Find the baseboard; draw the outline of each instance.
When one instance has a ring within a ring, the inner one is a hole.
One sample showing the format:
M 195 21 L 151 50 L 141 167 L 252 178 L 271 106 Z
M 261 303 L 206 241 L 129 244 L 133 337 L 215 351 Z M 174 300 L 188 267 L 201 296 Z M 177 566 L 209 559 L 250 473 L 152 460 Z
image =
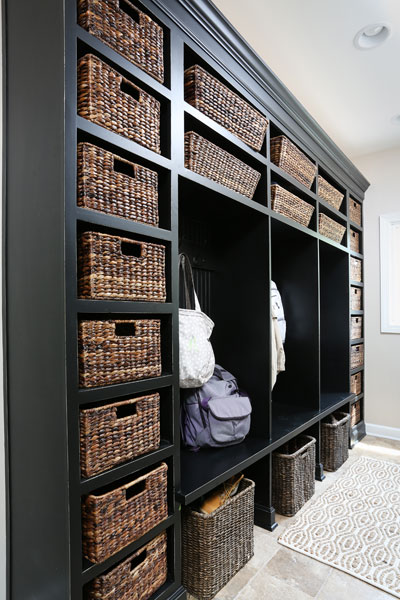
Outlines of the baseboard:
M 400 440 L 400 428 L 398 428 L 366 423 L 366 431 L 367 435 L 371 435 L 376 437 L 380 437 L 395 440 Z

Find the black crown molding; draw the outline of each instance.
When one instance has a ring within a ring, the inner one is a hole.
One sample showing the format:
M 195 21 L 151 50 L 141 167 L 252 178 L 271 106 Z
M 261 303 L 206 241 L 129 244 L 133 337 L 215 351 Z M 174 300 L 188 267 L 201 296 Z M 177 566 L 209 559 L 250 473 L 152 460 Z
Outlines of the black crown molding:
M 324 157 L 326 167 L 341 171 L 343 181 L 348 183 L 353 192 L 358 193 L 361 199 L 370 184 L 368 181 L 343 152 L 324 131 L 315 120 L 244 39 L 210 0 L 177 0 L 178 4 L 205 30 L 216 40 L 257 83 L 267 94 L 285 115 L 295 123 L 296 127 L 295 135 L 305 131 L 308 139 L 302 139 L 303 143 L 308 146 L 311 152 Z M 204 48 L 204 44 L 188 25 L 181 11 L 177 11 L 170 8 L 165 0 L 153 0 L 154 3 L 190 37 L 200 46 Z M 269 104 L 266 109 L 281 120 L 283 114 L 277 114 Z M 293 130 L 289 123 L 284 122 L 288 129 Z M 265 100 L 258 98 L 261 103 L 265 105 Z M 255 90 L 248 90 L 254 95 Z

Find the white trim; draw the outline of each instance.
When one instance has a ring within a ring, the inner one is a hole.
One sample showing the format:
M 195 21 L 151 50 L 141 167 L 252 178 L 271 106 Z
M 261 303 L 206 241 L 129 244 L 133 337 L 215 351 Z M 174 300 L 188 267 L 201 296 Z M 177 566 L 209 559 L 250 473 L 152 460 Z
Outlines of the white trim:
M 395 230 L 398 232 L 400 225 L 400 212 L 395 213 L 391 213 L 380 216 L 380 262 L 381 284 L 381 333 L 400 333 L 400 324 L 398 321 L 398 315 L 394 320 L 390 305 L 390 298 L 399 293 L 395 291 L 399 287 L 398 274 L 397 252 L 394 251 L 393 245 L 395 241 Z M 394 274 L 397 281 L 393 284 Z
M 373 424 L 366 423 L 366 431 L 367 435 L 371 435 L 376 437 L 380 437 L 395 440 L 400 440 L 400 428 L 390 427 L 381 425 Z

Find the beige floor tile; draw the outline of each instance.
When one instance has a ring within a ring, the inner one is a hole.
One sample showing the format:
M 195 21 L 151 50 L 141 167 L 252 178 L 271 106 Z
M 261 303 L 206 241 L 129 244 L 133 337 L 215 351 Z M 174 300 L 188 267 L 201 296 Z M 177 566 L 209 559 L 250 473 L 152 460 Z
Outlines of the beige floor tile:
M 260 529 L 259 532 L 255 531 L 254 542 L 254 555 L 248 564 L 252 568 L 259 569 L 263 566 L 278 552 L 281 547 L 278 543 L 276 538 L 272 537 L 264 530 Z
M 258 570 L 256 567 L 250 565 L 250 563 L 247 563 L 228 583 L 225 587 L 221 589 L 216 596 L 216 600 L 233 600 L 246 585 L 256 574 Z
M 312 600 L 312 597 L 298 589 L 289 585 L 280 579 L 270 576 L 266 577 L 262 570 L 257 576 L 253 578 L 249 584 L 243 589 L 237 597 L 236 600 Z
M 393 600 L 393 596 L 383 591 L 339 570 L 332 568 L 329 577 L 317 596 L 317 600 Z

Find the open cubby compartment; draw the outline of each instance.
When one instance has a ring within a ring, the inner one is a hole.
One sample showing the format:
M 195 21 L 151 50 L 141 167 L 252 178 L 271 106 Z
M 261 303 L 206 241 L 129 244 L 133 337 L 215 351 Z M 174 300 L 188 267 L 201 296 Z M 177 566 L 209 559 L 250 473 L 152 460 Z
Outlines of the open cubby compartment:
M 130 72 L 126 70 L 118 63 L 114 62 L 93 47 L 78 39 L 77 48 L 77 62 L 83 56 L 87 54 L 95 55 L 99 59 L 117 72 L 130 82 L 160 102 L 160 143 L 161 155 L 170 158 L 171 156 L 171 112 L 170 99 L 140 79 L 136 77 Z M 138 91 L 123 82 L 124 87 L 123 91 L 131 96 L 136 100 L 138 99 Z M 122 135 L 124 140 L 127 140 L 134 144 L 137 143 Z M 148 149 L 143 146 L 146 151 Z M 108 132 L 110 130 L 104 129 Z M 111 134 L 115 133 L 110 131 Z
M 286 359 L 285 371 L 279 374 L 272 393 L 273 413 L 279 422 L 283 419 L 283 429 L 286 411 L 291 413 L 289 421 L 296 422 L 296 413 L 302 415 L 299 419 L 307 421 L 308 417 L 305 413 L 319 409 L 319 357 L 318 290 L 318 242 L 314 237 L 275 219 L 271 219 L 271 249 L 272 277 L 281 295 L 287 327 L 284 347 Z M 274 421 L 272 429 L 277 429 Z
M 321 406 L 326 402 L 327 398 L 343 395 L 349 395 L 350 384 L 349 373 L 349 334 L 350 328 L 349 305 L 349 289 L 348 254 L 327 244 L 319 243 L 320 259 L 320 341 L 321 363 Z
M 326 208 L 329 211 L 336 214 L 341 213 L 345 219 L 347 212 L 347 199 L 346 188 L 333 177 L 331 176 L 329 172 L 319 166 L 318 171 L 316 178 L 316 191 L 319 197 L 320 204 Z M 340 207 L 338 210 L 325 199 L 319 195 L 318 190 L 318 175 L 325 179 L 327 183 L 334 187 L 337 191 L 341 193 L 343 197 Z M 330 217 L 329 213 L 327 213 Z
M 311 205 L 314 209 L 309 225 L 307 227 L 288 217 L 284 216 L 274 210 L 273 215 L 278 215 L 278 218 L 289 219 L 289 222 L 294 224 L 299 227 L 303 227 L 316 231 L 317 229 L 316 201 L 314 195 L 307 192 L 306 188 L 300 184 L 297 184 L 296 180 L 293 180 L 293 183 L 285 178 L 284 175 L 279 174 L 271 169 L 271 185 L 276 184 L 283 188 L 300 199 Z
M 333 209 L 327 204 L 322 205 L 320 201 L 319 206 L 319 213 L 324 215 L 333 221 L 335 221 L 340 226 L 344 228 L 343 232 L 343 236 L 340 242 L 336 240 L 338 239 L 334 239 L 324 233 L 321 233 L 321 228 L 320 224 L 318 225 L 319 229 L 319 233 L 323 236 L 322 240 L 331 242 L 332 241 L 339 244 L 345 248 L 347 248 L 347 223 L 345 217 L 338 216 L 338 212 Z M 337 230 L 333 223 L 334 228 L 333 231 L 333 235 L 335 235 Z M 341 235 L 341 230 L 339 230 L 337 235 Z M 328 232 L 331 233 L 331 231 Z

